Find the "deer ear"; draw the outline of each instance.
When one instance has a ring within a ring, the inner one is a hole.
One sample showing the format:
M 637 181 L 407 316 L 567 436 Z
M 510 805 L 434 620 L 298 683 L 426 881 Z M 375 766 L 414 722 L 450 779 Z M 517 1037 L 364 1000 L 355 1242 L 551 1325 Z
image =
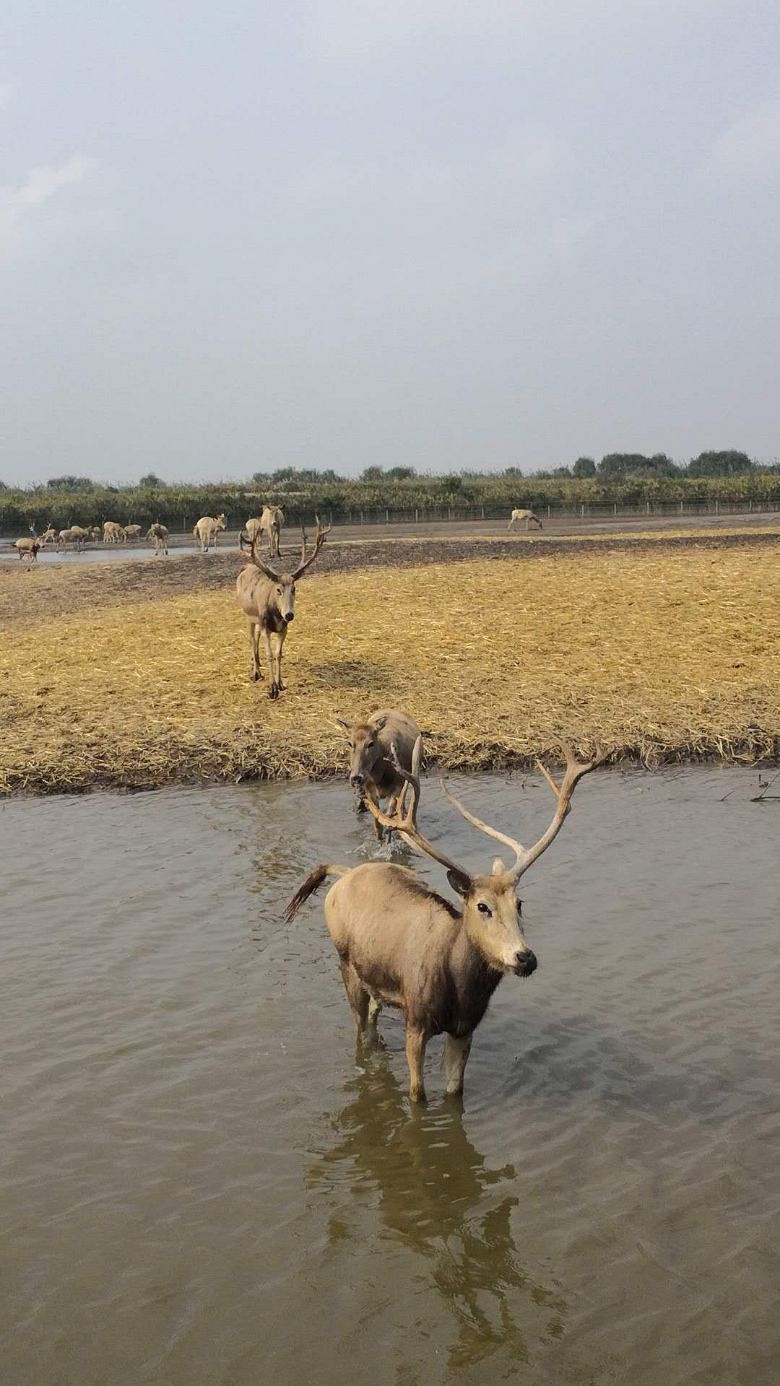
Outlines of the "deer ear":
M 335 722 L 339 727 L 343 729 L 349 733 L 351 730 L 351 725 L 346 720 L 339 718 L 335 718 Z
M 376 731 L 382 730 L 386 724 L 387 720 L 386 714 L 379 717 L 371 719 L 373 727 Z
M 496 857 L 492 863 L 492 874 L 495 876 L 501 875 L 505 872 L 506 868 L 504 863 L 500 857 Z
M 468 893 L 471 883 L 470 877 L 467 874 L 452 868 L 447 871 L 447 878 L 450 885 L 459 895 L 464 896 Z

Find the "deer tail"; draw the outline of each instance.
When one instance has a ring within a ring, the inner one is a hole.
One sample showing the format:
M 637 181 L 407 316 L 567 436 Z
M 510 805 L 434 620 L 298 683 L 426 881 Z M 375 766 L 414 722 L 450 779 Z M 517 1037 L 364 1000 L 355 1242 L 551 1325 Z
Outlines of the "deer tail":
M 287 905 L 284 918 L 286 923 L 291 922 L 301 906 L 317 891 L 329 875 L 341 876 L 350 868 L 327 864 L 320 864 L 312 870 Z

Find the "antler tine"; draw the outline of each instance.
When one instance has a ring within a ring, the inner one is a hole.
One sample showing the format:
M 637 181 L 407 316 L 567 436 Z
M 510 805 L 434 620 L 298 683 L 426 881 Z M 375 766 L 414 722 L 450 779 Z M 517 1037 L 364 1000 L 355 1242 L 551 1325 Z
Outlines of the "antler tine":
M 279 581 L 280 577 L 279 573 L 265 563 L 257 556 L 256 545 L 258 535 L 261 531 L 257 531 L 251 538 L 250 543 L 250 553 L 251 561 L 269 578 L 273 581 Z
M 467 809 L 460 800 L 455 797 L 447 787 L 443 779 L 440 779 L 440 785 L 445 796 L 448 800 L 467 821 L 482 832 L 512 849 L 518 857 L 525 850 L 519 842 L 513 838 L 488 825 Z
M 396 830 L 407 844 L 436 860 L 448 870 L 454 872 L 461 881 L 466 882 L 470 879 L 463 867 L 445 855 L 425 838 L 417 828 L 416 817 L 420 794 L 419 768 L 422 750 L 422 736 L 418 734 L 413 751 L 411 770 L 407 770 L 399 761 L 396 744 L 392 742 L 390 758 L 395 769 L 405 782 L 393 816 L 384 813 L 370 795 L 366 795 L 366 804 L 375 820 L 386 828 Z M 405 802 L 408 790 L 411 790 L 411 801 L 407 810 Z
M 301 576 L 315 560 L 325 540 L 327 534 L 333 526 L 323 529 L 319 521 L 319 517 L 315 516 L 317 523 L 317 530 L 314 548 L 310 556 L 306 559 L 306 536 L 304 527 L 302 525 L 303 543 L 301 562 L 292 575 L 293 581 Z
M 518 880 L 550 845 L 557 835 L 570 809 L 572 796 L 578 782 L 606 759 L 606 753 L 599 753 L 591 761 L 585 762 L 578 761 L 568 744 L 562 743 L 562 749 L 565 756 L 566 768 L 560 789 L 552 776 L 538 759 L 537 764 L 553 790 L 557 800 L 555 812 L 549 826 L 533 846 L 518 853 L 516 862 L 512 870 L 513 880 Z

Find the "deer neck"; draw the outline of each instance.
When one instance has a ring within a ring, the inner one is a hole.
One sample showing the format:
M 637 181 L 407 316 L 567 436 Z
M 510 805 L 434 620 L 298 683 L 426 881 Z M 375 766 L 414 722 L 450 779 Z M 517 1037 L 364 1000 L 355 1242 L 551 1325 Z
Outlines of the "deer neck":
M 458 996 L 459 1006 L 463 1019 L 463 1032 L 467 1033 L 477 1025 L 483 1017 L 492 996 L 503 976 L 501 971 L 491 966 L 468 936 L 465 926 L 462 921 L 451 952 L 451 970 Z

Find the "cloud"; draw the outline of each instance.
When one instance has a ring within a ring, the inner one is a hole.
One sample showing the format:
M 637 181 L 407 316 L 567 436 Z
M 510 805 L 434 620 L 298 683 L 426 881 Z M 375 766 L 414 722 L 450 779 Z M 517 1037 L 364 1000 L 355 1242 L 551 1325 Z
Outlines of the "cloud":
M 31 169 L 22 182 L 16 187 L 0 187 L 0 254 L 7 254 L 17 248 L 20 242 L 23 226 L 33 210 L 41 207 L 64 188 L 80 183 L 89 176 L 97 165 L 97 161 L 77 154 L 59 166 L 38 166 Z
M 700 170 L 706 181 L 731 187 L 768 182 L 780 172 L 780 97 L 775 97 L 760 104 L 744 114 L 719 136 L 710 149 Z
M 5 82 L 0 82 L 0 111 L 5 110 L 11 104 L 14 93 L 14 89 L 11 83 Z

